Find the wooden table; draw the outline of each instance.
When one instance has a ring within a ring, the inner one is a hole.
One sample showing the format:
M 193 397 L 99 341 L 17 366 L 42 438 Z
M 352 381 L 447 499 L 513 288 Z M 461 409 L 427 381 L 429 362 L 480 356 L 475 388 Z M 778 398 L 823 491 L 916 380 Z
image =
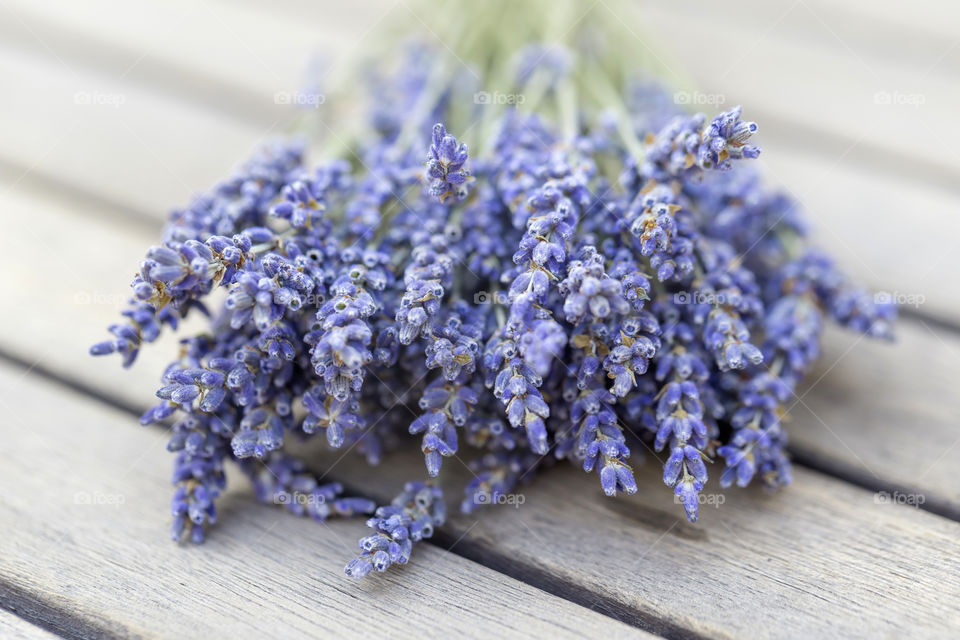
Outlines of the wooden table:
M 168 339 L 146 351 L 131 372 L 85 354 L 122 305 L 132 269 L 157 234 L 166 211 L 221 177 L 265 138 L 278 133 L 289 115 L 273 93 L 297 88 L 304 61 L 318 48 L 333 57 L 362 44 L 371 27 L 409 15 L 406 0 L 359 3 L 147 0 L 0 0 L 0 244 L 0 396 L 3 472 L 0 496 L 0 638 L 337 636 L 506 637 L 959 637 L 960 597 L 960 428 L 960 251 L 960 126 L 960 14 L 949 0 L 766 3 L 749 0 L 734 8 L 710 2 L 645 3 L 644 40 L 672 53 L 670 68 L 689 68 L 699 86 L 761 123 L 766 173 L 803 203 L 818 226 L 818 239 L 860 280 L 919 304 L 905 308 L 896 346 L 873 344 L 830 329 L 822 362 L 789 411 L 796 484 L 775 496 L 754 489 L 728 492 L 726 503 L 690 525 L 659 482 L 656 460 L 640 469 L 641 494 L 611 501 L 574 469 L 554 469 L 525 489 L 522 507 L 491 509 L 481 518 L 455 515 L 435 539 L 417 549 L 411 566 L 356 583 L 341 574 L 364 527 L 357 521 L 318 524 L 254 502 L 249 488 L 236 476 L 221 504 L 221 523 L 203 546 L 179 548 L 168 541 L 169 460 L 163 430 L 135 427 L 175 343 Z M 344 462 L 333 475 L 357 490 L 383 499 L 366 470 Z M 399 482 L 419 475 L 422 460 L 400 457 L 376 472 Z M 582 3 L 584 12 L 609 10 L 599 1 Z

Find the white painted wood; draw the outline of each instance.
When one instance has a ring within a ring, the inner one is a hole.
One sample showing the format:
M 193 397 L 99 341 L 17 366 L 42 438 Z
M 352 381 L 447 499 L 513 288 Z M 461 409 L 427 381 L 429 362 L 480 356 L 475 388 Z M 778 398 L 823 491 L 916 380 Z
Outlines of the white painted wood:
M 292 516 L 278 508 L 256 504 L 241 481 L 219 501 L 222 524 L 203 546 L 179 548 L 168 539 L 169 455 L 164 449 L 165 434 L 157 430 L 132 428 L 127 415 L 4 363 L 0 365 L 0 405 L 4 413 L 4 482 L 0 497 L 0 594 L 9 582 L 17 586 L 20 606 L 27 598 L 64 613 L 56 624 L 74 636 L 230 637 L 247 638 L 272 636 L 287 638 L 401 636 L 435 638 L 460 637 L 582 637 L 586 633 L 618 638 L 645 637 L 645 633 L 430 545 L 419 545 L 409 566 L 366 581 L 352 581 L 341 572 L 365 530 L 361 521 L 332 521 L 323 525 Z

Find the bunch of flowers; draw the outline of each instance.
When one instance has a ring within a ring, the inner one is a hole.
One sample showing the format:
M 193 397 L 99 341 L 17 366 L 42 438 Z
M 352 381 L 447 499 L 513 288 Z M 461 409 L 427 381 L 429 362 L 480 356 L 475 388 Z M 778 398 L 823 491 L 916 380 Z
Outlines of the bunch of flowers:
M 796 388 L 818 354 L 821 329 L 828 320 L 871 336 L 889 338 L 895 310 L 847 281 L 829 257 L 809 247 L 796 204 L 765 187 L 750 162 L 761 153 L 753 141 L 758 125 L 742 119 L 739 106 L 711 117 L 681 113 L 656 85 L 599 89 L 600 105 L 577 99 L 578 59 L 566 49 L 531 45 L 515 59 L 513 87 L 530 100 L 504 105 L 474 99 L 476 86 L 423 60 L 437 54 L 418 47 L 399 73 L 374 79 L 368 130 L 339 157 L 308 167 L 303 144 L 289 141 L 270 144 L 226 180 L 171 215 L 160 244 L 149 249 L 132 283 L 133 301 L 109 339 L 91 347 L 94 355 L 118 353 L 128 367 L 142 348 L 193 310 L 210 317 L 206 332 L 183 339 L 179 357 L 163 373 L 158 404 L 142 415 L 142 424 L 169 421 L 174 462 L 173 539 L 200 541 L 216 518 L 215 500 L 225 487 L 224 465 L 232 461 L 252 479 L 258 497 L 317 519 L 365 514 L 372 530 L 345 571 L 356 578 L 408 561 L 414 543 L 430 536 L 446 517 L 445 499 L 434 481 L 454 454 L 468 461 L 474 473 L 460 507 L 468 512 L 494 503 L 544 466 L 564 459 L 599 476 L 598 494 L 636 493 L 632 461 L 643 448 L 662 452 L 663 480 L 693 522 L 705 484 L 781 487 L 792 479 L 782 418 Z M 424 470 L 388 506 L 344 495 L 341 484 L 322 484 L 288 445 L 315 436 L 334 449 L 358 452 L 373 466 L 412 437 L 424 453 Z M 389 408 L 415 399 L 417 415 Z M 443 125 L 456 122 L 464 143 Z

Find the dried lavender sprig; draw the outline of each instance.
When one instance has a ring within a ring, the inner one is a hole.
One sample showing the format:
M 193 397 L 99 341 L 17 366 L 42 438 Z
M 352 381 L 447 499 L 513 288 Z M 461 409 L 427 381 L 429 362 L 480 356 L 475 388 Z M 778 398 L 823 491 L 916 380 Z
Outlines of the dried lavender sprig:
M 373 571 L 384 572 L 393 564 L 406 564 L 409 560 L 414 543 L 433 536 L 434 530 L 445 522 L 446 514 L 442 491 L 438 487 L 419 482 L 405 484 L 403 492 L 393 499 L 389 505 L 378 507 L 374 516 L 367 521 L 367 526 L 374 529 L 374 533 L 358 541 L 362 553 L 345 567 L 346 576 L 360 579 Z
M 470 172 L 463 167 L 468 157 L 468 148 L 466 144 L 457 142 L 455 137 L 448 134 L 443 124 L 438 123 L 434 126 L 432 142 L 427 162 L 426 175 L 430 181 L 430 194 L 441 202 L 445 202 L 452 197 L 461 200 L 466 197 L 468 184 L 471 180 Z
M 376 504 L 369 499 L 343 496 L 343 486 L 336 482 L 321 484 L 315 475 L 307 471 L 302 461 L 275 450 L 262 462 L 245 461 L 242 468 L 252 480 L 257 497 L 261 502 L 283 505 L 287 510 L 296 515 L 309 517 L 322 522 L 333 516 L 350 517 L 359 514 L 369 514 L 375 512 Z

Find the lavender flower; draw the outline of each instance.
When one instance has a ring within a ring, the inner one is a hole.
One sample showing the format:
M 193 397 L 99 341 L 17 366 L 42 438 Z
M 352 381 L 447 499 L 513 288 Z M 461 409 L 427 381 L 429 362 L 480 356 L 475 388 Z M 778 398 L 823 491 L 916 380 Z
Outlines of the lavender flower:
M 707 124 L 705 116 L 698 114 L 691 117 L 679 116 L 658 133 L 645 158 L 645 162 L 641 172 L 650 178 L 661 180 L 669 177 L 688 176 L 698 170 L 728 170 L 732 168 L 731 159 L 754 158 L 759 156 L 760 148 L 745 144 L 757 130 L 757 124 L 740 120 L 741 107 L 737 106 L 729 111 L 720 114 Z
M 467 196 L 467 186 L 471 177 L 469 171 L 463 167 L 468 157 L 468 149 L 466 144 L 462 143 L 458 144 L 456 138 L 448 134 L 444 126 L 439 123 L 434 126 L 433 133 L 433 139 L 427 161 L 426 175 L 430 183 L 430 194 L 441 202 L 445 202 L 452 197 L 461 200 Z
M 630 310 L 629 302 L 625 299 L 621 282 L 605 274 L 603 257 L 592 245 L 584 248 L 582 258 L 570 262 L 567 268 L 567 278 L 559 284 L 559 291 L 564 297 L 564 311 L 567 321 L 575 325 L 583 321 L 588 313 L 593 321 L 602 321 L 613 315 L 622 315 Z
M 345 572 L 348 577 L 362 578 L 374 570 L 381 573 L 394 564 L 406 564 L 410 557 L 413 544 L 432 536 L 436 528 L 444 523 L 446 515 L 442 492 L 439 488 L 418 482 L 406 484 L 403 492 L 393 499 L 390 505 L 377 508 L 375 515 L 366 522 L 375 532 L 359 541 L 360 555 L 346 566 Z
M 322 523 L 332 516 L 349 517 L 359 514 L 372 514 L 377 507 L 373 501 L 364 498 L 342 497 L 343 489 L 341 484 L 334 482 L 321 485 L 316 477 L 307 471 L 303 462 L 279 452 L 274 452 L 261 464 L 244 464 L 244 470 L 252 479 L 257 497 L 260 501 L 283 505 L 292 513 L 299 516 L 308 516 Z
M 851 284 L 830 258 L 809 247 L 797 203 L 767 188 L 747 161 L 760 153 L 749 141 L 758 128 L 735 108 L 713 117 L 683 114 L 644 78 L 622 105 L 610 94 L 607 112 L 570 99 L 583 81 L 576 67 L 607 76 L 611 70 L 566 48 L 524 48 L 512 74 L 534 103 L 525 111 L 473 101 L 471 82 L 451 76 L 428 48 L 416 48 L 397 75 L 376 77 L 368 133 L 349 141 L 350 155 L 307 168 L 301 143 L 271 143 L 224 181 L 173 213 L 158 245 L 148 249 L 131 284 L 131 303 L 92 355 L 118 354 L 128 367 L 143 348 L 194 310 L 208 316 L 206 330 L 182 340 L 177 359 L 162 372 L 157 402 L 140 420 L 171 426 L 168 449 L 175 454 L 172 537 L 200 542 L 216 522 L 228 464 L 240 466 L 259 498 L 319 521 L 374 512 L 347 575 L 360 577 L 408 562 L 415 542 L 430 537 L 446 516 L 440 488 L 423 482 L 410 483 L 388 506 L 345 495 L 336 480 L 323 483 L 288 453 L 291 442 L 318 438 L 325 446 L 389 465 L 386 453 L 412 441 L 420 448 L 429 479 L 442 476 L 445 458 L 456 456 L 474 471 L 459 508 L 466 513 L 500 502 L 543 468 L 565 459 L 599 478 L 598 490 L 611 497 L 640 491 L 631 464 L 638 445 L 662 452 L 663 479 L 692 522 L 709 481 L 706 460 L 722 461 L 718 485 L 782 487 L 792 480 L 782 415 L 820 351 L 820 334 L 828 319 L 870 337 L 891 338 L 895 308 Z M 463 126 L 477 115 L 476 127 L 466 128 L 474 154 L 436 121 Z

